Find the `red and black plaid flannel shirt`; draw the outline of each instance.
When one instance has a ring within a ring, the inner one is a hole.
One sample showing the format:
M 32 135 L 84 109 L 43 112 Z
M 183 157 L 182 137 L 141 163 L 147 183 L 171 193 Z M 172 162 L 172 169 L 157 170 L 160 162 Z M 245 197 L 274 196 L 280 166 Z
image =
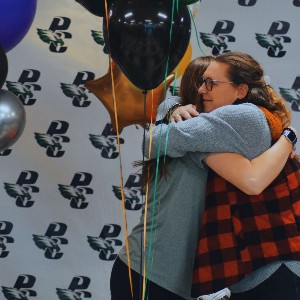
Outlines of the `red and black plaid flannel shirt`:
M 289 159 L 282 171 L 272 184 L 259 195 L 255 196 L 247 195 L 212 171 L 209 172 L 206 194 L 206 205 L 202 223 L 195 261 L 192 296 L 197 296 L 212 293 L 236 283 L 254 270 L 271 262 L 279 260 L 300 260 L 300 166 L 296 159 Z

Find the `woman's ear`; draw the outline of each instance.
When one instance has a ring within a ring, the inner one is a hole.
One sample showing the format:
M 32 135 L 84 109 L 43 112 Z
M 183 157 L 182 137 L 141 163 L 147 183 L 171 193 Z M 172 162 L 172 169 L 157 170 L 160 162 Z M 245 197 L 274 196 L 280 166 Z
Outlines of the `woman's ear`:
M 238 98 L 241 99 L 245 98 L 248 92 L 249 88 L 247 84 L 240 84 L 238 87 Z

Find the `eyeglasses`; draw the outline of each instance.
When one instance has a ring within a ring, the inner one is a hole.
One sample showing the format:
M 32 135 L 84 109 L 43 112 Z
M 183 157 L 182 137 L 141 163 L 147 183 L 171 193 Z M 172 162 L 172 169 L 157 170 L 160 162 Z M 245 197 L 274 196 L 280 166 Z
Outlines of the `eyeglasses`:
M 218 83 L 228 83 L 235 84 L 235 82 L 227 81 L 214 80 L 210 79 L 206 79 L 203 77 L 201 77 L 200 80 L 200 86 L 202 86 L 204 82 L 207 91 L 212 91 L 213 87 Z

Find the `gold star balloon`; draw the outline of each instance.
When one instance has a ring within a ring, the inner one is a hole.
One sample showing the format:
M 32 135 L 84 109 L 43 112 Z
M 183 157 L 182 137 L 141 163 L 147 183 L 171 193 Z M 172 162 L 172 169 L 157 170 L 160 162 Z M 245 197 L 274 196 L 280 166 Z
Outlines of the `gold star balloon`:
M 114 87 L 118 124 L 119 130 L 127 126 L 134 124 L 139 124 L 143 126 L 146 123 L 150 123 L 151 117 L 154 122 L 159 104 L 161 103 L 165 96 L 165 89 L 167 90 L 169 86 L 174 79 L 175 75 L 173 73 L 166 78 L 166 85 L 163 81 L 157 88 L 148 91 L 145 96 L 142 90 L 134 86 L 121 71 L 116 64 L 112 63 L 112 67 L 113 81 L 112 78 L 110 67 L 107 73 L 102 77 L 85 83 L 85 87 L 97 97 L 103 104 L 107 110 L 109 112 L 113 128 L 116 129 L 115 112 L 113 98 L 113 85 Z M 146 105 L 146 111 L 144 114 L 144 108 Z

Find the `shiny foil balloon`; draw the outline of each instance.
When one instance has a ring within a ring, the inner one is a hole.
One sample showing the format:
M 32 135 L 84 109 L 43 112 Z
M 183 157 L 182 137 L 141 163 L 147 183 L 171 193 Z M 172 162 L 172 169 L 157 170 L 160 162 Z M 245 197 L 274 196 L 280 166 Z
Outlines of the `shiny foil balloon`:
M 8 70 L 8 64 L 7 57 L 3 49 L 0 46 L 0 90 L 5 82 L 7 76 Z
M 178 9 L 172 5 L 177 1 L 169 0 L 123 0 L 112 3 L 109 8 L 108 32 L 105 25 L 103 27 L 105 41 L 112 58 L 131 82 L 140 89 L 145 90 L 150 90 L 156 88 L 174 69 L 184 56 L 190 41 L 191 23 L 189 12 L 187 6 L 183 5 L 179 5 Z
M 15 143 L 21 135 L 25 126 L 26 117 L 24 108 L 22 103 L 17 96 L 10 92 L 2 89 L 0 91 L 0 152 L 4 151 Z

